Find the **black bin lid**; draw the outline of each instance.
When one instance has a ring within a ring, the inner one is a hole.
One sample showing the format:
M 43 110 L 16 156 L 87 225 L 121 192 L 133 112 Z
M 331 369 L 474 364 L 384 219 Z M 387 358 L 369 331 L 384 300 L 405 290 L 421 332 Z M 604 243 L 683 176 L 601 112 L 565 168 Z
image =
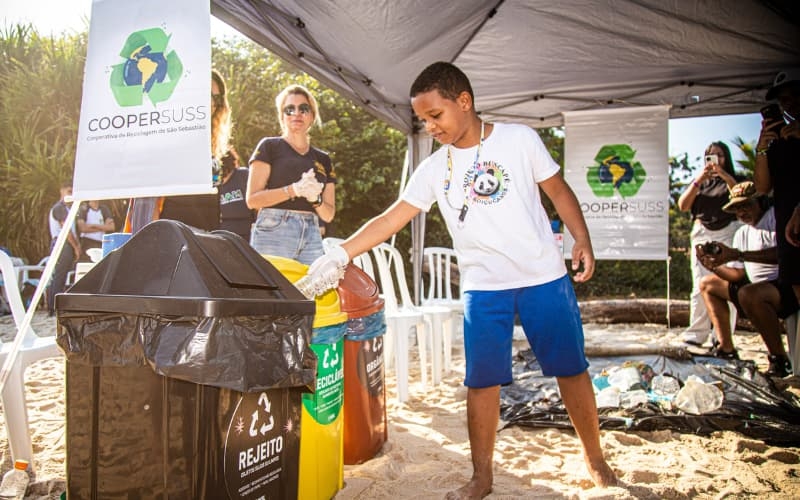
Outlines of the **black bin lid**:
M 194 232 L 188 225 L 172 220 L 157 220 L 144 227 L 121 247 L 113 251 L 100 261 L 67 292 L 56 296 L 56 309 L 60 312 L 113 312 L 139 314 L 143 313 L 207 317 L 220 316 L 315 314 L 315 302 L 307 299 L 278 270 L 237 235 L 226 231 L 215 231 L 210 233 Z

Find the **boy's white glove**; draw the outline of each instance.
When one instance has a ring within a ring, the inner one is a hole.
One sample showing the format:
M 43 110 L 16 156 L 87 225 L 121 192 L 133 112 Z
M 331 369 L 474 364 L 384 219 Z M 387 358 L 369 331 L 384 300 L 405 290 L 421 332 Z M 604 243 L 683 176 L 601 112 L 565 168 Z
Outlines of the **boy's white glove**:
M 320 295 L 331 289 L 336 288 L 344 275 L 347 265 L 350 259 L 346 251 L 341 246 L 335 245 L 327 253 L 314 261 L 309 268 L 306 275 L 294 284 L 306 297 L 310 299 Z
M 310 169 L 303 173 L 300 180 L 292 184 L 293 191 L 297 197 L 304 197 L 310 202 L 314 203 L 318 201 L 319 196 L 325 186 L 316 180 L 316 177 L 313 169 Z

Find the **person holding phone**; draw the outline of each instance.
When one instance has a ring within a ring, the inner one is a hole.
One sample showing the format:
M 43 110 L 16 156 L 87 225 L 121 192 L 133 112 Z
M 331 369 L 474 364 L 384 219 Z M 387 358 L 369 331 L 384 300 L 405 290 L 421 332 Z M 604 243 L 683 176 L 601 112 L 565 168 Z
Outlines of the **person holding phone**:
M 764 194 L 773 191 L 778 257 L 778 281 L 792 287 L 795 297 L 800 299 L 800 125 L 796 119 L 800 114 L 800 68 L 792 68 L 778 73 L 766 95 L 766 101 L 777 100 L 781 114 L 775 113 L 774 108 L 766 107 L 762 111 L 762 127 L 756 148 L 754 181 L 757 191 Z M 770 371 L 781 376 L 790 373 L 790 363 L 787 357 L 773 354 L 783 350 L 779 323 L 770 310 L 776 299 L 774 294 L 771 299 L 752 305 L 751 321 L 767 344 L 770 352 Z M 799 367 L 793 367 L 796 374 L 800 371 Z
M 729 202 L 729 189 L 742 180 L 735 175 L 729 147 L 722 141 L 712 142 L 706 149 L 704 157 L 704 166 L 697 177 L 688 184 L 678 201 L 678 208 L 683 211 L 690 211 L 693 218 L 693 224 L 690 235 L 692 249 L 710 241 L 717 241 L 731 246 L 734 234 L 741 224 L 737 220 L 735 214 L 724 211 L 723 206 Z M 712 325 L 700 289 L 700 283 L 703 278 L 711 273 L 698 259 L 696 254 L 693 250 L 690 254 L 692 277 L 692 289 L 690 297 L 690 318 L 689 325 L 682 335 L 683 342 L 701 347 L 710 336 Z

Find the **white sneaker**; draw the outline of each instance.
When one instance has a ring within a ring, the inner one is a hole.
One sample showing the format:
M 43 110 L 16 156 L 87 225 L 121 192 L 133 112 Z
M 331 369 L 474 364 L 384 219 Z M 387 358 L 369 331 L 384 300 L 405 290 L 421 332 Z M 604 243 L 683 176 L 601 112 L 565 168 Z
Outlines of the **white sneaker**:
M 687 330 L 683 332 L 681 337 L 683 342 L 692 345 L 698 346 L 702 346 L 710 336 L 711 331 L 695 331 Z

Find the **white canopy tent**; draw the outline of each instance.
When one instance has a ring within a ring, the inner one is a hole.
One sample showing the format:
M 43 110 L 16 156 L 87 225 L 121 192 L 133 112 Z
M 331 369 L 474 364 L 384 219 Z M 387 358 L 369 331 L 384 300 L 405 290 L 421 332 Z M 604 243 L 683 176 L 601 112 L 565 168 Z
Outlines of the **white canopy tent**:
M 478 112 L 487 120 L 524 122 L 533 127 L 561 126 L 563 111 L 632 106 L 669 105 L 671 118 L 755 112 L 764 104 L 764 94 L 776 72 L 784 68 L 800 65 L 800 4 L 792 0 L 460 0 L 446 3 L 429 0 L 211 0 L 211 13 L 251 39 L 340 92 L 409 136 L 409 148 L 412 168 L 431 150 L 421 151 L 420 133 L 409 104 L 408 91 L 413 79 L 428 64 L 440 60 L 456 63 L 472 80 Z M 421 248 L 424 229 L 424 218 L 412 227 L 416 250 Z M 415 283 L 419 274 L 422 252 L 414 251 Z

